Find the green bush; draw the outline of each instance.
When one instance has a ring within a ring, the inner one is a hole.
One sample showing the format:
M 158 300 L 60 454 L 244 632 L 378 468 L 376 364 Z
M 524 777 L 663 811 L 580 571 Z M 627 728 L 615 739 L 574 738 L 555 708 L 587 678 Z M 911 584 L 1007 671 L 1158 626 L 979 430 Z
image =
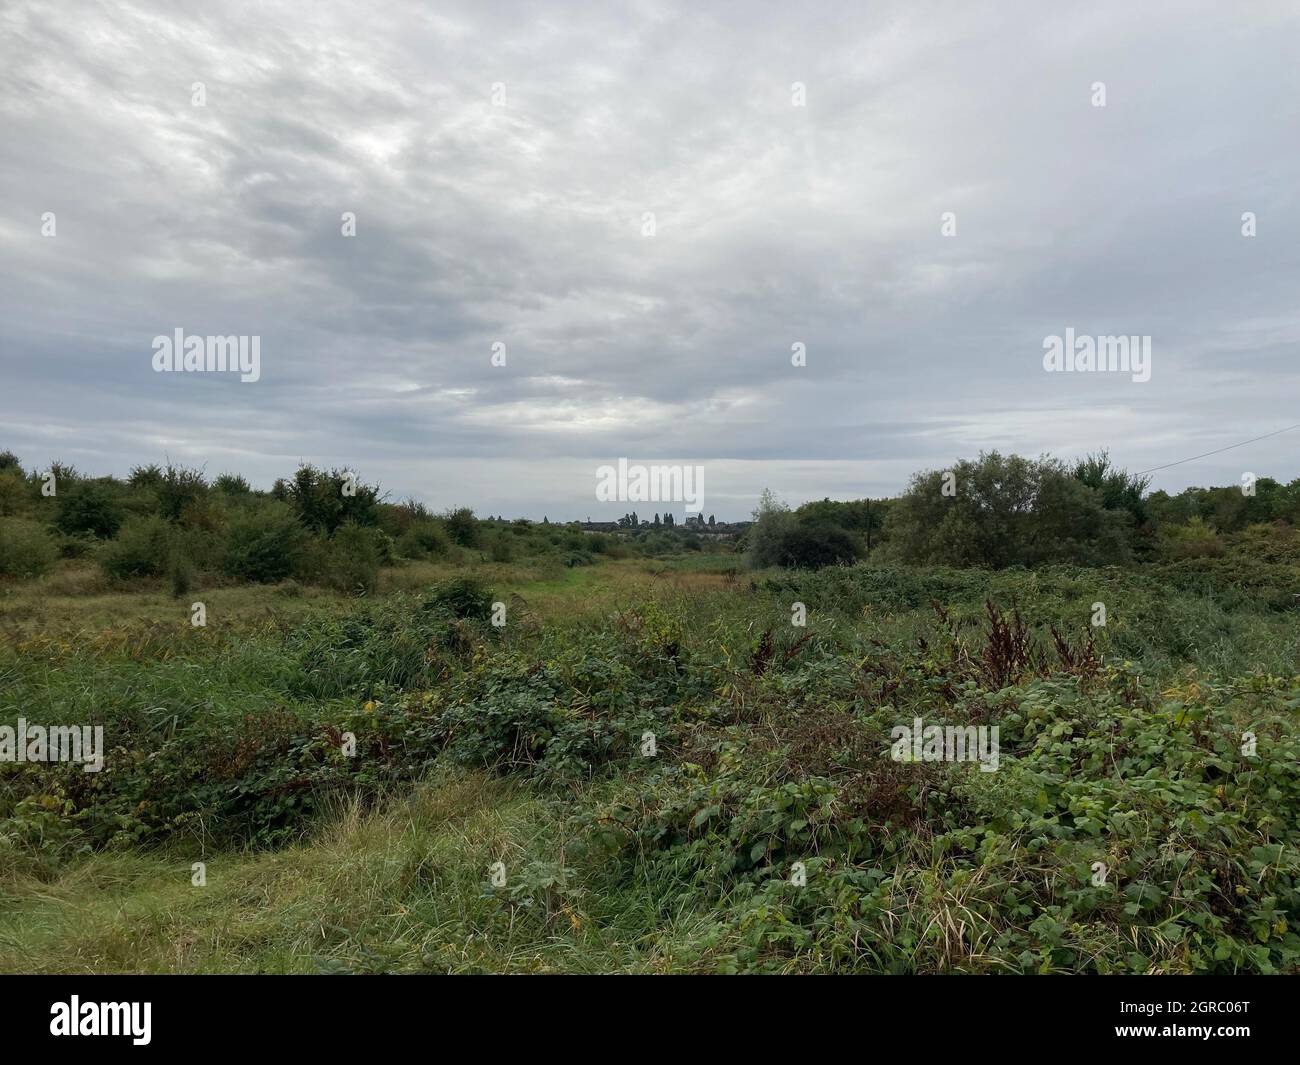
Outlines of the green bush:
M 0 469 L 0 517 L 16 516 L 25 507 L 30 493 L 28 483 L 22 475 L 21 470 L 9 469 Z
M 754 568 L 765 568 L 783 565 L 785 537 L 795 528 L 796 519 L 787 505 L 776 498 L 770 491 L 764 489 L 758 508 L 754 512 L 754 523 L 746 533 L 746 552 L 749 565 Z
M 447 609 L 455 618 L 482 621 L 490 620 L 493 598 L 493 593 L 475 579 L 462 577 L 443 582 L 433 587 L 425 600 L 425 610 L 436 607 Z
M 305 464 L 297 470 L 292 482 L 283 485 L 283 495 L 294 507 L 303 526 L 315 532 L 331 535 L 348 521 L 369 526 L 379 521 L 378 501 L 380 494 L 379 487 L 360 483 L 352 472 L 340 469 L 327 472 Z
M 11 577 L 33 577 L 47 572 L 58 556 L 58 546 L 53 537 L 38 523 L 18 518 L 0 518 L 0 576 Z
M 1089 565 L 1121 564 L 1131 560 L 1133 515 L 1125 508 L 1106 509 L 1103 492 L 1070 473 L 1057 459 L 1030 460 L 1017 455 L 1003 456 L 996 451 L 956 463 L 949 469 L 914 474 L 908 489 L 890 508 L 887 526 L 888 550 L 899 560 L 915 564 L 973 566 L 994 569 L 1056 562 Z
M 173 548 L 173 530 L 162 518 L 155 516 L 129 518 L 122 526 L 116 538 L 104 546 L 98 559 L 105 574 L 114 579 L 162 575 L 171 563 Z
M 63 535 L 58 536 L 56 542 L 59 558 L 83 558 L 94 554 L 100 542 L 92 536 L 84 534 L 75 536 Z
M 446 529 L 452 541 L 461 546 L 470 548 L 479 546 L 481 534 L 479 523 L 474 517 L 472 510 L 468 508 L 459 508 L 447 512 L 443 518 Z
M 489 558 L 494 562 L 510 562 L 514 557 L 514 548 L 508 536 L 502 533 L 497 533 L 492 535 L 489 545 Z
M 746 548 L 749 563 L 754 569 L 777 566 L 812 569 L 854 562 L 862 553 L 859 539 L 827 516 L 825 507 L 819 510 L 803 510 L 798 517 L 766 490 L 754 514 L 755 524 L 747 531 Z
M 444 668 L 438 652 L 455 652 L 461 648 L 461 629 L 469 623 L 457 621 L 446 603 L 429 597 L 417 602 L 402 594 L 388 600 L 363 600 L 341 618 L 317 617 L 294 630 L 288 638 L 289 649 L 297 663 L 297 675 L 291 687 L 318 700 L 342 695 L 373 696 L 390 690 L 425 685 Z
M 396 548 L 397 554 L 404 558 L 418 560 L 445 556 L 450 546 L 450 540 L 442 524 L 436 521 L 425 520 L 414 523 L 399 537 Z
M 382 550 L 379 540 L 387 535 L 376 529 L 349 522 L 341 526 L 331 539 L 326 578 L 329 586 L 349 594 L 372 594 L 377 586 Z
M 260 583 L 275 583 L 295 574 L 306 560 L 308 535 L 299 523 L 293 511 L 285 504 L 272 502 L 245 514 L 231 523 L 227 534 L 223 570 L 228 576 Z
M 223 473 L 215 479 L 213 486 L 217 492 L 230 496 L 245 496 L 251 493 L 251 488 L 247 480 L 241 475 L 230 473 Z
M 860 548 L 857 540 L 845 530 L 837 526 L 824 524 L 812 524 L 798 520 L 792 527 L 786 530 L 779 542 L 781 566 L 816 569 L 827 566 L 846 564 L 854 561 L 860 556 Z
M 1225 544 L 1214 529 L 1198 516 L 1190 519 L 1186 524 L 1167 526 L 1160 532 L 1160 552 L 1166 558 L 1173 560 L 1222 557 L 1226 550 Z
M 111 483 L 96 480 L 74 481 L 58 491 L 55 524 L 60 531 L 68 535 L 91 535 L 104 539 L 114 537 L 121 526 L 124 514 Z
M 173 598 L 180 598 L 188 594 L 193 584 L 193 567 L 190 561 L 183 551 L 174 550 L 169 569 L 169 574 Z

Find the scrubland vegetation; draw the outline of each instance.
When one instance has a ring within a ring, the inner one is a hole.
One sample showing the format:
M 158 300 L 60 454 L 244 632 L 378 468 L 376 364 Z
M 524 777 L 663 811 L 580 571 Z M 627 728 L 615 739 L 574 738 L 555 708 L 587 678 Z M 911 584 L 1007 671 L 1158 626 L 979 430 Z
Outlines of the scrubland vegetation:
M 379 489 L 308 467 L 262 494 L 239 478 L 148 466 L 122 482 L 59 471 L 57 495 L 41 496 L 41 475 L 0 457 L 0 722 L 101 723 L 108 748 L 101 773 L 72 764 L 0 763 L 0 970 L 28 972 L 512 972 L 1281 973 L 1300 968 L 1300 535 L 1300 482 L 1159 494 L 1100 459 L 1072 466 L 993 455 L 917 478 L 900 499 L 784 505 L 766 496 L 743 542 L 706 544 L 682 528 L 603 536 L 552 523 L 493 521 L 383 501 Z M 891 758 L 891 729 L 911 720 L 999 728 L 1000 768 Z M 206 625 L 191 625 L 191 601 L 205 603 Z

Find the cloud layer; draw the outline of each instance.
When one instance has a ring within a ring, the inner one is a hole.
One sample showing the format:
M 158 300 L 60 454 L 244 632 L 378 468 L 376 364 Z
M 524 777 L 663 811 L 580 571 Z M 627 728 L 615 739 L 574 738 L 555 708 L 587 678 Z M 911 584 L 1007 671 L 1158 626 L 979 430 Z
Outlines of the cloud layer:
M 33 465 L 57 458 L 103 474 L 164 457 L 269 482 L 303 460 L 354 467 L 396 495 L 534 517 L 605 516 L 594 496 L 595 466 L 619 458 L 705 465 L 708 512 L 742 518 L 764 485 L 791 499 L 897 493 L 910 473 L 988 448 L 1073 456 L 1105 446 L 1130 469 L 1154 467 L 1298 421 L 1300 12 L 1290 3 L 1252 5 L 1247 15 L 1215 4 L 1000 4 L 768 5 L 388 4 L 14 3 L 0 11 L 0 418 L 5 446 Z M 1153 336 L 1153 379 L 1043 372 L 1043 338 L 1065 331 Z M 152 372 L 151 339 L 180 327 L 188 333 L 261 336 L 262 378 Z M 1300 477 L 1300 431 L 1156 474 L 1156 487 L 1235 482 L 1243 472 Z M 1257 237 L 1240 233 L 1245 211 L 1257 215 Z M 806 345 L 807 366 L 790 365 L 794 343 Z M 1106 107 L 1092 106 L 1094 82 L 1106 84 Z M 356 236 L 341 235 L 343 213 L 355 213 Z M 505 344 L 506 366 L 491 365 L 493 344 Z

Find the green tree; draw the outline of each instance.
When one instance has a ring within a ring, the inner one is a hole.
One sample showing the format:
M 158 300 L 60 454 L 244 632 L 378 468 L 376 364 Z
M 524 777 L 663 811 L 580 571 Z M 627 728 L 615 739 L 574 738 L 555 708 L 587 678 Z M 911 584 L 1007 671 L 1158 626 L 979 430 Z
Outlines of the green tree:
M 182 467 L 168 463 L 160 480 L 153 487 L 158 496 L 160 516 L 169 521 L 177 523 L 188 508 L 202 501 L 207 495 L 208 487 L 202 470 Z
M 216 478 L 213 486 L 216 491 L 228 496 L 245 496 L 251 493 L 250 483 L 242 476 L 232 473 L 223 473 Z
M 788 505 L 777 498 L 771 490 L 765 488 L 762 492 L 758 505 L 753 512 L 754 523 L 747 532 L 747 562 L 753 568 L 764 568 L 783 564 L 785 536 L 794 528 L 796 520 Z
M 305 528 L 331 535 L 345 522 L 352 521 L 359 525 L 375 525 L 378 521 L 379 486 L 365 485 L 351 471 L 336 469 L 326 472 L 304 463 L 285 487 L 285 494 Z
M 1131 516 L 1134 527 L 1141 527 L 1149 522 L 1149 512 L 1146 504 L 1145 495 L 1151 478 L 1131 474 L 1112 465 L 1107 451 L 1103 450 L 1076 462 L 1071 471 L 1072 476 L 1098 493 L 1105 509 L 1127 512 Z
M 464 507 L 447 511 L 443 516 L 442 520 L 447 533 L 453 542 L 463 547 L 472 548 L 480 545 L 481 537 L 479 522 L 475 519 L 472 509 Z
M 1055 561 L 1086 564 L 1125 563 L 1131 556 L 1127 532 L 1132 520 L 1129 514 L 1105 509 L 1100 493 L 1072 476 L 1059 461 L 1048 459 L 1032 460 L 1014 455 L 1004 457 L 996 451 L 956 463 L 950 470 L 928 471 L 915 475 L 907 491 L 894 503 L 889 516 L 889 536 L 893 552 L 905 562 L 995 568 Z

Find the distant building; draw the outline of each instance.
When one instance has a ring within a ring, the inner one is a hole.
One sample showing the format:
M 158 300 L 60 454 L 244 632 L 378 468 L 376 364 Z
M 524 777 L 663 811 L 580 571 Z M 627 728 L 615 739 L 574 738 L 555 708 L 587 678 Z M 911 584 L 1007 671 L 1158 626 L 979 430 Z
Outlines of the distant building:
M 654 526 L 648 520 L 642 519 L 635 529 L 656 530 L 674 530 L 692 534 L 713 541 L 727 541 L 736 539 L 746 531 L 754 522 L 748 521 L 728 523 L 720 522 L 710 525 L 701 519 L 692 516 L 683 524 Z M 631 527 L 615 522 L 594 522 L 588 521 L 577 523 L 583 532 L 589 534 L 609 534 L 628 536 L 635 530 Z

